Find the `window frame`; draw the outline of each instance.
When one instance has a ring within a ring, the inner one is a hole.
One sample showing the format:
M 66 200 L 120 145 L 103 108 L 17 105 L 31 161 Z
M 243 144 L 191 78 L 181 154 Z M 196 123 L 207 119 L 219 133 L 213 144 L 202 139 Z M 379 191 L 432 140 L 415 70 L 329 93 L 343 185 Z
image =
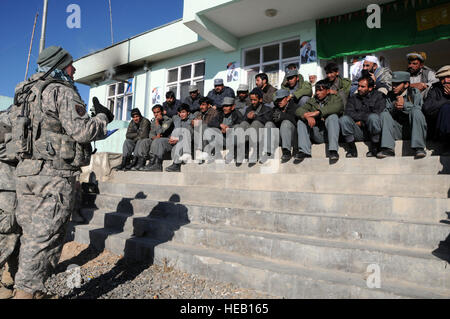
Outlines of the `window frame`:
M 127 121 L 131 120 L 131 116 L 129 111 L 133 108 L 134 98 L 134 79 L 132 78 L 125 82 L 119 81 L 112 83 L 107 86 L 107 90 L 106 94 L 107 94 L 106 100 L 107 102 L 107 106 L 114 115 L 116 120 L 123 121 Z M 121 115 L 117 114 L 117 101 L 121 98 L 123 98 L 122 110 Z M 120 84 L 124 84 L 124 89 L 123 93 L 118 93 Z M 114 91 L 114 95 L 110 95 L 110 89 L 115 85 Z M 114 101 L 114 106 L 115 107 L 111 108 L 110 101 Z M 131 105 L 128 105 L 129 97 L 131 97 Z M 131 93 L 126 93 L 130 88 L 131 85 Z
M 176 86 L 176 99 L 181 100 L 181 85 L 184 84 L 193 85 L 199 82 L 205 83 L 206 65 L 206 60 L 198 60 L 197 61 L 184 64 L 166 70 L 166 76 L 165 85 L 166 93 L 170 91 L 172 87 Z M 188 79 L 181 80 L 181 73 L 183 68 L 191 65 L 191 75 Z M 204 74 L 200 76 L 195 76 L 195 66 L 202 63 L 204 64 Z M 178 69 L 177 77 L 177 81 L 172 82 L 168 82 L 169 78 L 169 72 Z M 203 90 L 199 90 L 200 94 L 204 95 L 204 84 L 203 86 Z
M 246 48 L 242 50 L 242 54 L 241 59 L 242 63 L 243 79 L 249 86 L 250 91 L 255 87 L 254 82 L 254 78 L 251 84 L 248 77 L 249 72 L 248 71 L 259 67 L 259 73 L 264 73 L 264 67 L 270 65 L 278 63 L 278 83 L 269 83 L 278 89 L 280 89 L 285 75 L 285 71 L 284 66 L 291 63 L 298 63 L 300 70 L 301 64 L 301 53 L 299 48 L 298 56 L 287 58 L 283 58 L 283 44 L 288 42 L 297 41 L 300 47 L 300 37 L 296 37 L 262 44 L 262 45 Z M 263 60 L 264 56 L 263 52 L 265 47 L 273 46 L 274 45 L 279 45 L 279 56 L 278 60 L 269 61 L 265 62 Z M 257 49 L 261 50 L 260 51 L 260 56 L 259 63 L 257 64 L 246 65 L 246 52 Z

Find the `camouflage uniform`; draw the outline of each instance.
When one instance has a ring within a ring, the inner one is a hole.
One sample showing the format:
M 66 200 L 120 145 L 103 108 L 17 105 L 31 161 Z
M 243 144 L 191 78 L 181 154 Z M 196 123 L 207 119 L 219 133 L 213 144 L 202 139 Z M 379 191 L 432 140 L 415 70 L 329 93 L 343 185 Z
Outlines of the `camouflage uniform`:
M 10 125 L 7 111 L 0 113 L 0 122 L 2 126 L 0 134 L 0 269 L 8 262 L 9 270 L 13 278 L 17 264 L 17 251 L 20 234 L 20 229 L 17 224 L 14 213 L 16 204 L 15 181 L 14 175 L 15 163 L 9 161 L 6 155 L 6 147 L 4 141 L 5 130 L 10 131 Z
M 92 118 L 88 116 L 85 105 L 73 84 L 61 81 L 57 83 L 48 84 L 42 92 L 41 115 L 41 122 L 37 123 L 37 116 L 32 117 L 33 131 L 32 159 L 22 159 L 17 166 L 16 173 L 17 178 L 16 182 L 18 203 L 16 213 L 17 222 L 23 229 L 19 258 L 19 267 L 16 277 L 15 288 L 31 294 L 38 292 L 45 292 L 44 283 L 59 260 L 64 240 L 65 226 L 69 219 L 74 207 L 73 199 L 75 181 L 81 166 L 88 163 L 91 153 L 90 143 L 94 140 L 104 138 L 107 132 L 108 117 L 102 113 Z M 62 147 L 68 143 L 72 143 L 69 149 L 75 152 L 68 161 L 67 149 Z M 38 112 L 38 98 L 30 106 L 31 112 Z M 41 77 L 43 73 L 38 73 L 33 76 L 31 80 Z M 23 84 L 18 84 L 17 92 Z

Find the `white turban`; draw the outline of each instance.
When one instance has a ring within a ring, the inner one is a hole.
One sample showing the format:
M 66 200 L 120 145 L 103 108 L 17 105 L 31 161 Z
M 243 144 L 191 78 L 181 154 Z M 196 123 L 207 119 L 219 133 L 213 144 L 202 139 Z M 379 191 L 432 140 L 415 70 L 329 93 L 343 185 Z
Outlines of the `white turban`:
M 364 62 L 365 61 L 373 63 L 376 63 L 377 65 L 381 65 L 380 64 L 377 57 L 375 56 L 367 56 L 364 58 Z

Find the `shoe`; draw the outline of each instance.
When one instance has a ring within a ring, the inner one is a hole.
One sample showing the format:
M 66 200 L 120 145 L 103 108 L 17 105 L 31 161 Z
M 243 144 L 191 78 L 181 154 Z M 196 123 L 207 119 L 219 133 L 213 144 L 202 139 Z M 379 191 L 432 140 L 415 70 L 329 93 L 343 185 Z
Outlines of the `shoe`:
M 297 161 L 301 161 L 305 159 L 306 158 L 311 158 L 311 155 L 304 153 L 300 151 L 299 151 L 295 154 L 294 159 Z
M 357 158 L 358 156 L 357 148 L 355 144 L 355 142 L 350 142 L 352 143 L 348 143 L 349 149 L 347 153 L 346 154 L 346 158 Z
M 152 172 L 161 172 L 163 171 L 162 164 L 162 160 L 161 160 L 158 158 L 156 158 L 153 165 L 149 166 L 145 166 L 145 167 L 141 169 L 141 171 Z
M 145 166 L 146 160 L 144 157 L 137 157 L 137 164 L 133 167 L 130 169 L 133 171 L 139 171 Z
M 139 158 L 134 156 L 131 161 L 129 165 L 126 166 L 124 170 L 131 170 L 137 163 L 138 159 Z
M 268 159 L 269 159 L 271 155 L 269 154 L 262 154 L 261 158 L 259 159 L 259 163 L 262 164 L 266 163 Z
M 2 300 L 11 299 L 13 296 L 13 290 L 6 287 L 2 284 L 0 282 L 0 300 Z
M 181 170 L 181 164 L 179 164 L 173 163 L 173 164 L 165 169 L 166 172 L 180 172 Z
M 128 166 L 130 163 L 130 157 L 128 156 L 124 156 L 123 158 L 122 156 L 122 161 L 120 165 L 113 168 L 116 169 L 114 170 L 120 171 L 124 170 L 126 166 Z
M 283 148 L 282 150 L 281 163 L 285 163 L 289 161 L 292 157 L 291 151 L 287 149 L 285 149 Z
M 339 159 L 339 155 L 337 151 L 332 150 L 330 151 L 329 152 L 329 159 L 332 161 L 338 161 Z
M 387 148 L 385 148 L 380 151 L 380 152 L 377 153 L 377 158 L 382 159 L 388 157 L 393 157 L 395 156 L 395 152 L 392 150 Z
M 415 153 L 415 157 L 416 159 L 425 158 L 426 156 L 426 151 L 422 148 L 416 148 Z
M 379 151 L 379 143 L 374 143 L 372 142 L 370 147 L 369 152 L 366 153 L 366 157 L 377 157 L 377 155 Z

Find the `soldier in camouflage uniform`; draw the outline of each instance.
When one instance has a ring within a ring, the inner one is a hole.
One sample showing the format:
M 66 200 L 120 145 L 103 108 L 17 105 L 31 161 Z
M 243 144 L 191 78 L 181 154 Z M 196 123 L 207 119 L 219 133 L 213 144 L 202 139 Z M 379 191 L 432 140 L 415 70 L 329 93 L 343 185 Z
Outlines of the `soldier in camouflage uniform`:
M 64 242 L 65 228 L 73 209 L 73 196 L 75 180 L 80 171 L 80 167 L 89 163 L 92 150 L 90 142 L 106 137 L 107 125 L 115 118 L 108 109 L 98 103 L 94 103 L 95 115 L 91 119 L 86 111 L 86 107 L 72 81 L 75 69 L 72 65 L 73 60 L 70 54 L 60 47 L 49 47 L 40 54 L 38 59 L 39 73 L 35 74 L 29 81 L 19 84 L 16 88 L 15 104 L 13 108 L 18 114 L 10 116 L 12 127 L 11 142 L 6 144 L 8 156 L 15 155 L 19 160 L 16 170 L 17 205 L 16 219 L 23 232 L 20 242 L 19 265 L 15 280 L 15 299 L 39 298 L 45 296 L 44 283 L 59 260 Z M 27 123 L 27 130 L 22 130 L 23 123 Z M 31 146 L 27 148 L 27 141 Z
M 8 110 L 0 113 L 0 268 L 5 267 L 2 276 L 0 286 L 0 299 L 8 299 L 12 297 L 13 292 L 11 288 L 14 283 L 15 272 L 17 271 L 18 255 L 18 245 L 20 234 L 20 229 L 16 222 L 14 213 L 16 204 L 15 182 L 14 173 L 15 167 L 17 163 L 13 161 L 9 161 L 6 155 L 5 134 L 12 132 L 8 116 Z

